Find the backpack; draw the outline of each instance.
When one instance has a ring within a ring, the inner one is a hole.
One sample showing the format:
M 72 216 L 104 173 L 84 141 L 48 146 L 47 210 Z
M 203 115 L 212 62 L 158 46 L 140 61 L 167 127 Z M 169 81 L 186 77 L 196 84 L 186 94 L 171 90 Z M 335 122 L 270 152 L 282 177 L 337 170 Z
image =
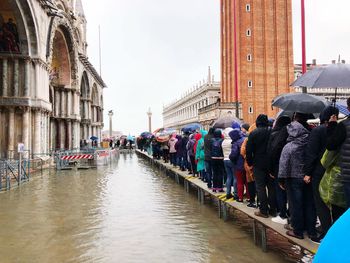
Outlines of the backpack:
M 211 156 L 214 157 L 223 157 L 222 143 L 222 139 L 218 139 L 214 138 L 213 140 L 212 138 L 211 151 Z

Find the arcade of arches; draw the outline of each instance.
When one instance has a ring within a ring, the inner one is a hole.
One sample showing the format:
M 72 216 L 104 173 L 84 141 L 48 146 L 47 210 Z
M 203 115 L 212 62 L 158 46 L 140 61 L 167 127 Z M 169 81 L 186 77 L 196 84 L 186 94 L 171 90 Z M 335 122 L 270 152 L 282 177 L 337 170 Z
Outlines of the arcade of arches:
M 62 0 L 57 1 L 35 0 L 3 0 L 0 4 L 0 122 L 4 125 L 0 125 L 0 158 L 7 158 L 16 157 L 18 143 L 24 143 L 26 149 L 33 155 L 45 155 L 53 150 L 78 148 L 83 140 L 89 140 L 92 135 L 101 138 L 101 130 L 103 126 L 103 89 L 106 85 L 88 60 L 86 53 L 86 20 L 79 0 L 74 1 Z M 60 16 L 55 16 L 51 10 L 56 7 L 60 10 Z M 36 25 L 47 25 L 47 27 L 36 27 Z M 34 17 L 39 20 L 34 24 Z M 66 7 L 62 11 L 62 4 Z

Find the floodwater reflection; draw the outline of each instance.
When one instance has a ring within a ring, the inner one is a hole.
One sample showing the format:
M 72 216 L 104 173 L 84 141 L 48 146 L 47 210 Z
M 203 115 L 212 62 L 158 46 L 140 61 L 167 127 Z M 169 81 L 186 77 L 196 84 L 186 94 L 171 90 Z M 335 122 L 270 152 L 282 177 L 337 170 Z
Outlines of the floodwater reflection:
M 0 262 L 283 262 L 282 258 L 272 253 L 264 253 L 254 245 L 249 235 L 231 224 L 218 219 L 217 214 L 212 207 L 199 205 L 195 196 L 185 192 L 182 186 L 177 185 L 171 180 L 150 167 L 147 162 L 139 158 L 134 154 L 122 154 L 118 162 L 93 170 L 67 171 L 46 173 L 42 178 L 33 179 L 19 188 L 0 194 Z

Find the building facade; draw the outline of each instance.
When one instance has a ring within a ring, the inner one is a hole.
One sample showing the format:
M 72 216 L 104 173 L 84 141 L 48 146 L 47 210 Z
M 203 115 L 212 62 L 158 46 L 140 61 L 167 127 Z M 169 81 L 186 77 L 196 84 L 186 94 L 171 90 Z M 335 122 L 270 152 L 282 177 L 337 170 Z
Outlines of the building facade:
M 8 158 L 17 155 L 17 143 L 24 143 L 25 148 L 33 154 L 45 154 L 54 149 L 67 149 L 78 148 L 82 139 L 88 140 L 93 135 L 100 137 L 103 124 L 103 88 L 107 86 L 87 59 L 86 26 L 86 21 L 81 0 L 2 0 L 0 6 L 0 25 L 2 34 L 0 38 L 0 122 L 4 125 L 0 126 L 0 158 Z
M 292 34 L 292 11 L 291 0 L 221 0 L 221 102 L 238 102 L 242 104 L 242 116 L 245 121 L 250 123 L 254 122 L 258 114 L 263 113 L 267 114 L 271 116 L 275 115 L 277 110 L 271 108 L 271 102 L 274 97 L 280 94 L 292 91 L 289 85 L 294 79 L 293 49 Z
M 178 130 L 182 130 L 180 129 L 187 124 L 192 123 L 199 123 L 199 110 L 209 105 L 217 103 L 220 99 L 220 82 L 214 81 L 209 68 L 208 76 L 207 80 L 202 82 L 189 92 L 180 99 L 168 105 L 163 107 L 163 126 L 167 128 L 174 128 Z

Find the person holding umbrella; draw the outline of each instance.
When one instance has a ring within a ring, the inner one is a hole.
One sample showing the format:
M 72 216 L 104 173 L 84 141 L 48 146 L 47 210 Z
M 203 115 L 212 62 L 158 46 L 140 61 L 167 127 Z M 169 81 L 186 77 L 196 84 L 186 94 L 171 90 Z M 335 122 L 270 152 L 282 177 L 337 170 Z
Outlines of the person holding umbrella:
M 320 238 L 322 239 L 324 235 L 328 232 L 333 222 L 337 220 L 341 216 L 344 211 L 342 208 L 332 205 L 332 213 L 329 207 L 325 204 L 320 196 L 319 187 L 322 178 L 325 172 L 325 170 L 321 163 L 321 159 L 325 151 L 326 147 L 327 140 L 324 139 L 328 137 L 327 136 L 328 123 L 332 115 L 334 115 L 338 117 L 339 111 L 338 109 L 332 106 L 328 106 L 320 115 L 320 121 L 321 125 L 313 129 L 310 134 L 309 141 L 307 145 L 305 157 L 304 175 L 304 182 L 312 184 L 313 192 L 317 215 L 321 223 L 322 231 Z
M 345 199 L 346 197 L 347 208 L 350 208 L 350 115 L 343 122 L 337 123 L 336 116 L 332 116 L 329 121 L 329 131 L 330 136 L 327 142 L 326 148 L 331 151 L 336 150 L 340 150 L 340 163 L 342 182 L 343 180 Z M 350 96 L 347 100 L 347 106 L 350 111 Z

